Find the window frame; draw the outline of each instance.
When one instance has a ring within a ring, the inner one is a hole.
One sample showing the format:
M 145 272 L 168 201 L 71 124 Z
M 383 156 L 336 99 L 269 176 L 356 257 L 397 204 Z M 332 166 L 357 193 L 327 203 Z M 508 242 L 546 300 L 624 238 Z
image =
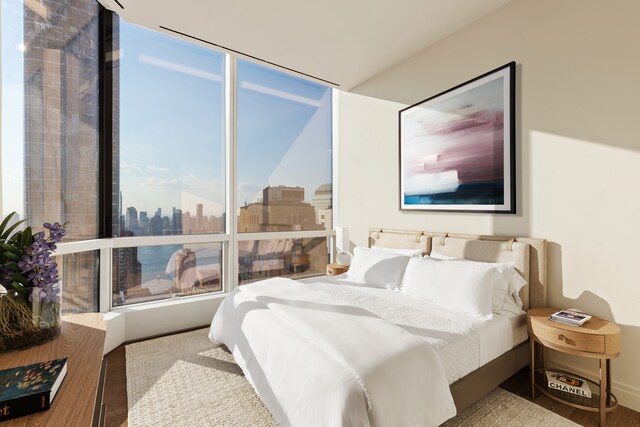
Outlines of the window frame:
M 113 282 L 112 271 L 113 249 L 178 244 L 222 243 L 223 264 L 222 290 L 193 296 L 180 296 L 180 300 L 209 298 L 227 294 L 239 286 L 239 245 L 240 241 L 323 237 L 327 238 L 329 262 L 335 258 L 335 230 L 326 230 L 240 233 L 237 229 L 237 213 L 239 206 L 237 196 L 237 148 L 238 102 L 237 56 L 221 51 L 225 56 L 225 145 L 226 167 L 225 194 L 226 212 L 234 215 L 225 215 L 225 233 L 186 235 L 113 237 L 112 227 L 114 214 L 113 207 L 113 92 L 111 63 L 113 47 L 113 21 L 118 18 L 117 14 L 100 6 L 99 15 L 99 160 L 99 238 L 60 243 L 54 255 L 64 255 L 95 250 L 99 251 L 99 264 L 98 305 L 100 313 L 126 311 L 132 307 L 151 305 L 156 306 L 172 302 L 170 298 L 153 301 L 128 304 L 114 307 L 112 303 Z M 332 217 L 337 218 L 337 122 L 338 90 L 330 87 L 332 99 L 331 126 L 332 168 Z M 301 76 L 274 67 L 277 71 L 297 77 Z M 195 44 L 211 49 L 207 44 Z

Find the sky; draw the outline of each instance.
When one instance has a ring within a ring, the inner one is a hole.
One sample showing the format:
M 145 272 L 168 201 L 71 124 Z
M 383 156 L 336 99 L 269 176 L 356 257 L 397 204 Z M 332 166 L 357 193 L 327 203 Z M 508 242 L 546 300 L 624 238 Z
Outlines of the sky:
M 205 215 L 220 215 L 224 212 L 226 168 L 224 107 L 225 54 L 120 21 L 119 117 L 120 169 L 120 186 L 123 202 L 122 211 L 131 206 L 151 214 L 160 206 L 165 216 L 174 207 L 195 213 L 197 203 L 203 203 Z M 239 204 L 250 203 L 261 197 L 263 188 L 268 185 L 297 185 L 305 188 L 305 200 L 311 200 L 314 190 L 322 184 L 331 182 L 331 90 L 327 87 L 244 61 L 238 60 L 238 160 L 237 175 Z M 22 2 L 2 1 L 2 211 L 23 210 L 23 151 L 24 131 L 22 99 L 24 91 L 22 75 Z
M 205 215 L 221 215 L 224 209 L 225 191 L 225 137 L 224 100 L 225 58 L 223 54 L 120 21 L 120 143 L 121 189 L 123 196 L 123 211 L 129 206 L 152 213 L 159 206 L 166 213 L 174 206 L 194 213 L 196 203 L 203 203 Z M 297 185 L 305 187 L 305 199 L 310 200 L 317 186 L 331 181 L 331 101 L 329 88 L 243 61 L 238 62 L 238 203 L 253 202 L 262 195 L 262 188 L 268 185 Z
M 2 200 L 1 207 L 3 216 L 15 210 L 20 214 L 24 212 L 23 187 L 24 178 L 23 169 L 23 144 L 20 142 L 24 140 L 23 123 L 23 103 L 22 26 L 22 3 L 17 1 L 0 1 L 1 9 L 0 17 L 1 45 L 2 62 L 0 71 L 2 88 L 2 124 L 1 128 L 2 156 Z

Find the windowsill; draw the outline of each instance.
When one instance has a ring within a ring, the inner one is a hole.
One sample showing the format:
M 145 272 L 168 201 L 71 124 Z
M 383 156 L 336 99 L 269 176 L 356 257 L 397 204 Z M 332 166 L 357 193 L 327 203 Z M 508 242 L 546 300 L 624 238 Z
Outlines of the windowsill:
M 132 311 L 141 311 L 150 310 L 173 306 L 209 300 L 223 299 L 229 294 L 226 292 L 213 292 L 205 294 L 189 296 L 183 296 L 154 301 L 135 303 L 128 305 L 123 305 L 111 308 L 111 312 L 118 313 L 124 313 Z
M 177 298 L 116 307 L 103 315 L 108 322 L 107 333 L 104 350 L 105 354 L 124 343 L 175 333 L 195 328 L 206 327 L 210 324 L 217 309 L 228 293 L 217 292 L 217 293 Z

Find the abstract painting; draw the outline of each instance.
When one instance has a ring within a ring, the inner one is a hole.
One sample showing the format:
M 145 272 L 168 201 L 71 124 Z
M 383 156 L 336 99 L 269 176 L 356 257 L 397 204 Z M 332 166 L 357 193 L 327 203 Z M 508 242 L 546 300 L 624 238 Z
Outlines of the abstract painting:
M 515 61 L 505 65 L 406 108 L 400 111 L 400 210 L 413 210 L 506 213 L 515 213 Z

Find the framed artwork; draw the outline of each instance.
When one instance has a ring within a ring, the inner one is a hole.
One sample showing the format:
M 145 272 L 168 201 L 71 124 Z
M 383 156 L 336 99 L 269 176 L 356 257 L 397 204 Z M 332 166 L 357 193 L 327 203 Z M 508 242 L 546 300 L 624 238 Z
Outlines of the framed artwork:
M 400 186 L 400 210 L 408 210 L 507 213 L 515 213 L 515 61 L 498 68 L 404 109 L 399 112 Z

